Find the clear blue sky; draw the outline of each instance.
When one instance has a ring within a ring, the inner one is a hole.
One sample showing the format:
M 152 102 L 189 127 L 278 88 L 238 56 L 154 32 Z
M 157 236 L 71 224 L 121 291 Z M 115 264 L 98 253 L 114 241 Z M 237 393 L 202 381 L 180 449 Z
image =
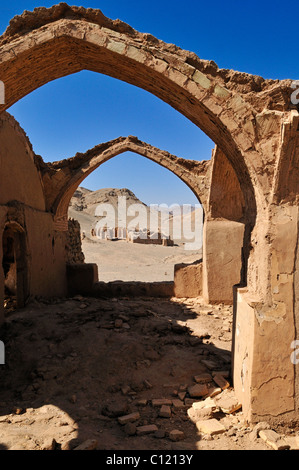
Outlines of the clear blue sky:
M 31 140 L 35 152 L 43 156 L 46 161 L 53 161 L 72 156 L 77 152 L 83 152 L 95 145 L 120 136 L 135 135 L 142 140 L 181 157 L 201 160 L 210 158 L 214 143 L 194 125 L 169 106 L 145 91 L 106 76 L 85 71 L 48 84 L 32 93 L 8 110 L 19 121 Z M 222 68 L 229 68 L 274 79 L 299 79 L 298 40 L 297 28 L 299 15 L 299 0 L 282 1 L 254 0 L 247 2 L 229 0 L 225 2 L 158 0 L 144 1 L 104 0 L 70 1 L 69 4 L 101 9 L 104 14 L 113 19 L 118 18 L 128 23 L 140 32 L 147 32 L 165 41 L 195 52 L 200 58 L 213 60 Z M 146 203 L 196 203 L 195 199 L 191 192 L 179 179 L 163 168 L 137 155 L 127 153 L 109 161 L 84 181 L 84 186 L 94 190 L 103 187 L 127 187 Z M 49 7 L 58 2 L 45 1 L 0 1 L 0 35 L 5 31 L 11 17 L 39 6 Z

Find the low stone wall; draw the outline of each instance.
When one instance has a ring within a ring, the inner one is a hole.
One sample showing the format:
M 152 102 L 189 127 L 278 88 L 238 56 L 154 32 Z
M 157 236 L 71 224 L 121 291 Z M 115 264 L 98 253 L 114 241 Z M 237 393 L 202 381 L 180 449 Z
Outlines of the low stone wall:
M 106 282 L 98 282 L 98 269 L 96 264 L 92 263 L 83 264 L 68 264 L 67 267 L 68 289 L 68 293 L 72 296 L 77 294 L 94 297 L 117 297 L 121 296 L 136 297 L 140 297 L 144 296 L 149 297 L 164 297 L 168 298 L 174 295 L 174 282 L 126 282 L 122 281 Z
M 180 298 L 194 298 L 202 296 L 202 260 L 199 260 L 191 264 L 178 264 L 174 266 L 174 296 Z
M 103 282 L 98 282 L 93 286 L 92 293 L 93 296 L 114 297 L 122 296 L 135 297 L 164 297 L 168 298 L 174 296 L 174 283 L 170 281 L 171 282 L 131 282 L 116 281 L 107 283 Z
M 93 295 L 93 291 L 94 287 L 98 280 L 98 269 L 96 263 L 84 263 L 82 264 L 67 264 L 67 276 L 68 294 L 72 296 L 77 294 L 86 295 Z

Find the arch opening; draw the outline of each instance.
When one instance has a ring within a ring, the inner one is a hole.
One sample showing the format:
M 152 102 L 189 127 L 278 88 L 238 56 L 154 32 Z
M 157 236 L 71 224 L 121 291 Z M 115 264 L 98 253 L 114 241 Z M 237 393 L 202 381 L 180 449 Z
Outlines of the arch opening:
M 232 106 L 232 101 L 239 99 L 238 95 L 222 87 L 223 79 L 217 80 L 218 68 L 206 72 L 200 59 L 196 60 L 188 52 L 177 49 L 175 51 L 168 45 L 149 36 L 138 33 L 126 25 L 119 29 L 114 22 L 103 20 L 106 27 L 92 20 L 92 16 L 82 22 L 80 16 L 75 20 L 64 18 L 62 13 L 62 18 L 44 25 L 40 37 L 38 28 L 31 33 L 37 41 L 29 41 L 20 53 L 16 47 L 14 57 L 3 63 L 3 75 L 7 90 L 6 105 L 1 107 L 0 110 L 4 110 L 35 89 L 52 80 L 83 70 L 89 70 L 119 79 L 148 91 L 168 104 L 185 116 L 202 130 L 221 148 L 231 161 L 243 190 L 249 215 L 252 222 L 255 216 L 255 198 L 248 167 L 244 160 L 243 151 L 247 151 L 250 139 L 243 127 L 236 124 L 237 114 Z M 14 74 L 7 75 L 10 60 L 17 66 L 22 66 L 21 84 Z M 249 115 L 253 111 L 244 102 L 241 109 Z M 40 73 L 36 74 L 32 64 L 33 58 Z M 230 120 L 226 117 L 231 112 L 234 117 Z M 59 57 L 59 63 L 52 57 Z M 3 46 L 9 47 L 9 42 Z M 22 39 L 24 45 L 24 35 Z
M 171 106 L 200 128 L 222 150 L 229 160 L 237 176 L 244 196 L 246 233 L 244 244 L 249 247 L 251 234 L 256 218 L 256 204 L 251 175 L 254 170 L 249 159 L 245 161 L 246 152 L 255 150 L 252 143 L 254 138 L 248 126 L 243 125 L 247 119 L 251 120 L 255 109 L 238 94 L 238 86 L 233 83 L 226 89 L 226 79 L 214 63 L 209 66 L 191 53 L 173 47 L 148 35 L 139 33 L 127 25 L 114 22 L 100 15 L 101 21 L 95 12 L 86 15 L 85 11 L 78 11 L 70 6 L 56 14 L 54 21 L 52 15 L 55 9 L 45 16 L 41 30 L 38 23 L 34 30 L 30 32 L 30 40 L 27 42 L 27 32 L 22 32 L 22 46 L 20 50 L 18 40 L 16 40 L 13 57 L 9 55 L 10 40 L 16 38 L 10 33 L 4 39 L 4 47 L 8 52 L 4 62 L 0 64 L 0 71 L 3 75 L 7 90 L 5 106 L 0 107 L 0 111 L 6 109 L 27 94 L 53 80 L 84 70 L 88 70 L 115 78 L 146 90 Z M 22 83 L 15 75 L 7 73 L 11 65 L 22 68 Z M 36 74 L 32 67 L 32 59 L 40 72 Z M 247 258 L 250 250 L 245 249 Z M 59 57 L 59 63 L 54 57 Z
M 68 209 L 68 217 L 77 220 L 81 226 L 83 251 L 86 263 L 97 263 L 100 282 L 111 282 L 115 281 L 153 283 L 173 283 L 175 278 L 175 265 L 184 263 L 187 265 L 202 262 L 202 252 L 203 210 L 198 198 L 179 179 L 166 165 L 160 165 L 136 153 L 123 152 L 107 160 L 94 165 L 92 177 L 92 187 L 101 189 L 95 191 L 83 189 L 89 186 L 90 176 L 80 182 L 80 186 L 75 192 Z M 168 205 L 163 200 L 163 191 L 159 189 L 162 179 L 166 188 L 174 186 L 177 200 L 168 198 Z M 124 168 L 130 165 L 135 169 L 138 175 L 138 166 L 144 173 L 143 183 L 139 185 Z M 197 296 L 201 292 L 198 285 Z

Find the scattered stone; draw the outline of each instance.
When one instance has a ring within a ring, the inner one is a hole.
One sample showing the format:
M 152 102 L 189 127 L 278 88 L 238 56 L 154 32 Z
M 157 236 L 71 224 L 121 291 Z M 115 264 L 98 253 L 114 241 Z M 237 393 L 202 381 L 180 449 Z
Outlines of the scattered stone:
M 218 370 L 220 371 L 215 370 L 217 371 L 212 371 L 212 375 L 213 377 L 217 375 L 221 375 L 222 377 L 227 378 L 230 376 L 230 371 L 228 370 Z
M 209 419 L 213 417 L 214 416 L 213 409 L 212 407 L 204 407 L 200 409 L 197 410 L 191 407 L 187 411 L 188 416 L 191 421 L 196 424 L 198 420 L 199 421 Z
M 275 450 L 287 450 L 291 447 L 290 446 L 285 439 L 280 436 L 279 434 L 274 431 L 270 429 L 268 430 L 261 430 L 259 433 L 259 437 L 265 441 L 267 445 L 271 447 Z
M 214 412 L 215 410 L 216 412 L 217 407 L 214 400 L 211 398 L 209 397 L 202 401 L 192 403 L 192 408 L 196 410 L 200 410 L 204 408 L 212 408 Z
M 56 442 L 54 438 L 50 438 L 46 439 L 41 447 L 41 450 L 55 450 L 56 444 Z
M 170 431 L 169 435 L 169 439 L 174 442 L 177 442 L 182 440 L 185 439 L 184 431 L 176 430 L 177 429 Z
M 177 397 L 178 395 L 178 398 L 182 401 L 184 400 L 186 396 L 186 392 L 185 391 L 183 392 L 178 392 Z
M 256 424 L 253 429 L 249 436 L 252 441 L 256 440 L 259 436 L 259 432 L 263 430 L 267 430 L 271 429 L 269 423 L 265 422 L 260 422 Z
M 106 404 L 103 408 L 102 410 L 102 414 L 111 418 L 116 418 L 123 415 L 127 414 L 129 410 L 127 401 L 123 401 L 119 399 L 117 401 L 110 403 Z
M 289 449 L 292 450 L 299 450 L 299 436 L 288 436 L 284 438 L 284 439 L 289 446 Z
M 137 427 L 136 432 L 138 436 L 141 436 L 149 434 L 154 433 L 157 431 L 158 431 L 158 427 L 155 425 L 142 425 L 144 426 Z
M 5 422 L 9 423 L 11 422 L 8 416 L 2 416 L 4 417 L 0 417 L 0 423 L 5 423 Z
M 217 369 L 217 363 L 215 361 L 208 359 L 202 359 L 201 362 L 203 364 L 209 369 L 212 370 Z
M 195 382 L 201 384 L 203 384 L 208 383 L 213 381 L 211 374 L 207 373 L 202 373 L 194 377 Z
M 131 422 L 134 422 L 140 419 L 140 415 L 139 412 L 133 412 L 135 413 L 131 413 L 131 414 L 119 417 L 118 420 L 119 424 L 124 425 Z
M 124 385 L 126 386 L 121 387 L 122 394 L 125 395 L 126 395 L 130 392 L 131 388 L 129 385 Z
M 209 386 L 209 397 L 213 398 L 214 397 L 218 395 L 222 392 L 222 388 L 213 386 Z
M 96 449 L 98 445 L 98 441 L 95 439 L 91 439 L 87 440 L 73 450 L 81 450 L 85 451 L 89 450 L 96 450 Z
M 188 385 L 186 384 L 181 384 L 179 387 L 179 392 L 183 392 L 187 391 L 188 387 Z
M 172 400 L 172 404 L 174 408 L 185 408 L 186 405 L 185 404 L 182 400 L 177 399 L 173 399 L 175 400 Z
M 123 325 L 123 320 L 121 319 L 116 319 L 114 323 L 114 327 L 117 328 L 121 328 Z
M 233 390 L 228 390 L 228 389 L 224 391 L 214 399 L 216 404 L 224 413 L 229 414 L 233 413 L 241 409 L 242 405 L 238 400 L 235 395 Z
M 197 421 L 196 425 L 198 430 L 203 433 L 212 436 L 224 433 L 226 429 L 219 421 L 214 418 L 211 419 L 198 421 Z
M 193 404 L 194 403 L 200 401 L 192 398 L 185 398 L 184 402 L 185 406 L 192 406 Z
M 141 406 L 143 407 L 147 405 L 148 401 L 147 399 L 140 399 L 142 400 L 138 400 L 137 405 L 137 406 Z
M 143 382 L 145 386 L 146 389 L 152 389 L 153 387 L 153 386 L 149 381 L 145 379 Z
M 124 427 L 124 433 L 125 431 L 126 435 L 131 436 L 135 435 L 137 431 L 137 429 L 136 425 L 131 422 L 128 422 Z
M 166 434 L 166 432 L 164 430 L 160 429 L 159 429 L 155 432 L 154 437 L 158 439 L 161 439 L 165 438 Z
M 77 440 L 73 439 L 69 439 L 61 443 L 60 450 L 65 451 L 69 451 L 74 449 L 77 445 Z
M 171 410 L 170 406 L 166 405 L 162 405 L 162 406 L 159 412 L 159 416 L 165 418 L 171 418 Z
M 197 398 L 206 396 L 209 392 L 209 390 L 206 384 L 197 384 L 188 388 L 188 392 L 190 397 L 193 398 Z
M 159 399 L 153 399 L 152 402 L 152 406 L 155 407 L 160 407 L 164 405 L 169 406 L 173 405 L 172 404 L 172 400 L 163 398 Z
M 223 390 L 224 390 L 230 387 L 230 384 L 222 375 L 218 374 L 213 377 L 214 382 Z

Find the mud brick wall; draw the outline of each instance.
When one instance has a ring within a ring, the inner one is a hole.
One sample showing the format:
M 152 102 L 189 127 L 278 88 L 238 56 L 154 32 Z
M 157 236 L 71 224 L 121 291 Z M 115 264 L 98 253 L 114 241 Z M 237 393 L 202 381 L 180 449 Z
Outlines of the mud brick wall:
M 69 264 L 80 264 L 84 263 L 85 258 L 82 251 L 81 234 L 81 230 L 80 225 L 78 221 L 74 219 L 69 219 L 68 222 L 67 245 L 66 244 L 67 262 Z

